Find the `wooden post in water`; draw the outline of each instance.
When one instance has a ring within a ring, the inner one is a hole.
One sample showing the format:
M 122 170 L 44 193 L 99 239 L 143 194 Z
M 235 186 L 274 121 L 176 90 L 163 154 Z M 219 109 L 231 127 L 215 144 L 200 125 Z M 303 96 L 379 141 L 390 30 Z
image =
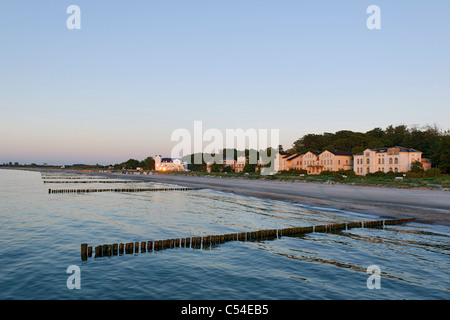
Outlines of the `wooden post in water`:
M 86 261 L 88 257 L 87 254 L 87 252 L 88 244 L 84 243 L 82 244 L 81 245 L 81 255 L 82 261 Z
M 139 253 L 139 242 L 135 242 L 135 250 L 134 248 L 135 252 L 135 253 Z
M 204 236 L 202 240 L 202 248 L 204 248 L 204 249 L 208 247 L 209 247 L 209 238 L 206 236 Z
M 103 256 L 102 253 L 102 248 L 104 248 L 100 245 L 98 246 L 96 246 L 95 249 L 95 255 L 96 259 L 97 257 L 101 257 Z
M 104 244 L 103 247 L 103 256 L 107 256 L 107 257 L 111 256 L 111 245 L 109 244 Z
M 133 252 L 133 243 L 126 243 L 125 252 L 127 254 L 132 254 Z

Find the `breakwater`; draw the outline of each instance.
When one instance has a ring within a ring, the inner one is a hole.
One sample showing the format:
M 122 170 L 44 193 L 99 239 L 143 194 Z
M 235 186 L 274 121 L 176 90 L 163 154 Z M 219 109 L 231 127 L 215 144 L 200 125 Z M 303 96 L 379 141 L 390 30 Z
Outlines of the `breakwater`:
M 294 237 L 309 233 L 320 232 L 337 232 L 354 228 L 383 228 L 389 225 L 397 225 L 406 223 L 416 220 L 413 218 L 396 219 L 352 222 L 302 227 L 297 227 L 278 229 L 273 229 L 217 235 L 198 236 L 183 238 L 185 237 L 162 240 L 140 241 L 98 245 L 94 247 L 90 246 L 86 243 L 81 244 L 81 258 L 84 262 L 89 258 L 109 257 L 126 254 L 134 254 L 143 253 L 175 248 L 207 249 L 231 241 L 257 241 L 274 240 L 283 237 Z
M 174 191 L 182 191 L 199 190 L 203 188 L 189 188 L 183 187 L 185 188 L 120 188 L 98 189 L 55 189 L 49 189 L 48 192 L 50 194 L 73 193 L 87 193 L 108 192 L 151 192 Z

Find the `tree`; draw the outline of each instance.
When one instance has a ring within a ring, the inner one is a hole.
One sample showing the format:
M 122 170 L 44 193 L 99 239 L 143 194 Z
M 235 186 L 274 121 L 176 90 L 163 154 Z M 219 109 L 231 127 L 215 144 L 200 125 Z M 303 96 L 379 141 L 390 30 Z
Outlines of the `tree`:
M 214 164 L 211 164 L 210 168 L 211 172 L 221 172 L 223 170 L 224 166 L 223 164 L 218 164 L 215 162 L 212 163 Z
M 419 161 L 417 160 L 411 163 L 411 167 L 409 171 L 413 173 L 419 173 L 424 172 L 423 164 Z
M 147 157 L 147 158 L 140 162 L 139 166 L 143 168 L 145 170 L 154 170 L 155 168 L 155 162 L 153 158 L 154 157 Z
M 138 160 L 134 159 L 129 159 L 129 160 L 123 163 L 122 164 L 123 168 L 128 169 L 136 169 L 139 165 L 140 162 Z
M 438 159 L 439 161 L 438 165 L 441 170 L 445 173 L 450 173 L 450 134 L 446 134 L 442 139 L 439 147 L 437 151 L 439 155 Z
M 257 166 L 257 164 L 252 164 L 248 163 L 244 165 L 243 172 L 246 173 L 255 173 Z

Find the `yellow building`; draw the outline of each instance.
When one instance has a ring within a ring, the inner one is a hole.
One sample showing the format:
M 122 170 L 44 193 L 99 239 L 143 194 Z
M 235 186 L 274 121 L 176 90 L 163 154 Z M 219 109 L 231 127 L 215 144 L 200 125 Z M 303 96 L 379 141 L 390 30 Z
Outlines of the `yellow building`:
M 322 167 L 324 172 L 325 171 L 352 170 L 352 160 L 353 156 L 351 152 L 347 151 L 329 151 L 327 150 L 318 155 L 319 164 L 324 167 Z
M 309 151 L 303 155 L 303 170 L 307 170 L 307 174 L 320 174 L 321 171 L 323 171 L 323 165 L 320 165 L 319 157 L 320 153 L 321 152 L 315 152 Z
M 352 153 L 348 151 L 332 151 L 326 150 L 322 152 L 313 152 L 309 151 L 303 155 L 303 169 L 307 170 L 307 173 L 312 175 L 319 174 L 324 171 L 352 170 Z
M 286 171 L 298 169 L 303 169 L 302 165 L 303 165 L 302 161 L 303 155 L 295 153 L 295 154 L 281 152 L 279 153 L 278 153 L 276 158 L 276 162 L 278 166 L 278 171 Z

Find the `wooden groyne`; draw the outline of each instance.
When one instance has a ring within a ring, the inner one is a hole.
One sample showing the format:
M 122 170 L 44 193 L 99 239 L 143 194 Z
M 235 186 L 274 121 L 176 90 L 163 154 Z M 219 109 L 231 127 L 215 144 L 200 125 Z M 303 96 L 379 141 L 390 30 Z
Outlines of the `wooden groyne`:
M 43 182 L 44 184 L 51 183 L 57 184 L 68 183 L 72 184 L 89 183 L 89 184 L 94 183 L 100 183 L 104 184 L 109 183 L 140 183 L 140 181 L 136 181 L 124 180 L 123 181 L 117 180 L 112 180 L 105 179 L 101 180 L 92 180 L 84 181 L 76 180 L 72 181 L 68 180 L 58 180 L 54 181 L 54 180 L 49 181 L 45 180 Z
M 397 225 L 413 221 L 416 218 L 408 218 L 406 219 L 378 220 L 372 221 L 364 221 L 344 223 L 302 227 L 296 227 L 280 229 L 273 229 L 218 235 L 212 235 L 181 238 L 177 238 L 162 240 L 107 244 L 99 245 L 94 248 L 86 243 L 81 244 L 81 258 L 84 262 L 89 258 L 93 257 L 97 258 L 114 256 L 126 254 L 136 254 L 157 251 L 174 248 L 207 249 L 231 241 L 255 241 L 274 240 L 285 236 L 290 237 L 300 236 L 304 234 L 318 232 L 337 232 L 354 228 L 383 228 L 388 225 Z
M 78 177 L 72 176 L 66 176 L 68 177 L 62 176 L 45 176 L 47 177 L 42 176 L 41 179 L 46 180 L 58 179 L 63 180 L 79 180 L 83 179 L 90 180 L 88 179 L 97 180 L 107 180 L 111 178 L 98 177 L 86 176 L 76 176 Z
M 203 188 L 193 188 L 183 187 L 181 188 L 121 188 L 99 189 L 59 189 L 55 190 L 49 189 L 48 192 L 49 194 L 72 193 L 83 193 L 106 192 L 147 192 L 170 191 L 182 191 L 199 190 Z

